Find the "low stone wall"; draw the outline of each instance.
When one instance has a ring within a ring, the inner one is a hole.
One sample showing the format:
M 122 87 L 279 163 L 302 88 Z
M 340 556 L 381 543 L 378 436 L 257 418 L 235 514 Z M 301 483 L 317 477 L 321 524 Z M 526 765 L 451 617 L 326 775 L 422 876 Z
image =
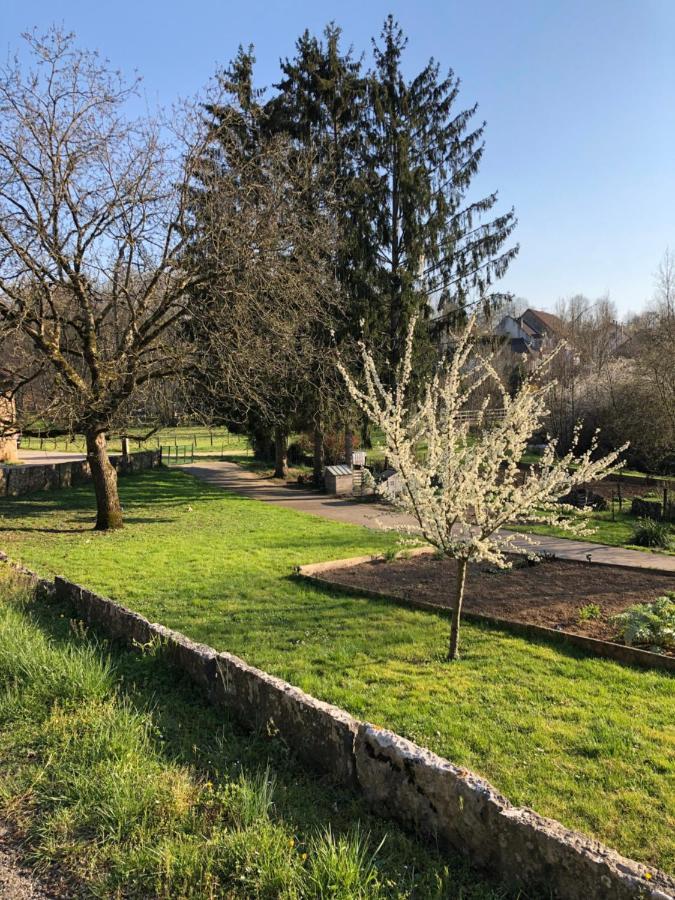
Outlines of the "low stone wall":
M 59 489 L 91 480 L 90 468 L 87 460 L 75 460 L 58 463 L 33 465 L 0 466 L 0 497 L 17 497 L 43 490 Z M 155 468 L 161 464 L 161 450 L 147 450 L 132 454 L 128 457 L 116 455 L 109 458 L 120 476 L 149 469 Z
M 230 708 L 245 725 L 256 728 L 265 724 L 269 733 L 278 734 L 307 765 L 362 793 L 377 813 L 396 820 L 465 854 L 471 863 L 489 871 L 509 885 L 544 889 L 546 896 L 564 900 L 674 900 L 675 881 L 663 873 L 623 857 L 603 845 L 527 809 L 514 807 L 484 779 L 386 730 L 356 720 L 344 711 L 322 702 L 233 656 L 197 643 L 60 577 L 51 588 L 58 599 L 68 602 L 83 619 L 132 647 L 158 640 L 170 660 L 200 686 L 212 702 Z
M 528 809 L 514 807 L 484 779 L 390 732 L 365 723 L 360 725 L 355 746 L 358 784 L 373 808 L 463 852 L 478 867 L 501 874 L 509 884 L 543 889 L 545 896 L 575 900 L 627 900 L 640 897 L 663 900 L 674 895 L 675 880 L 621 857 L 600 843 L 563 827 L 560 823 L 540 816 Z
M 650 518 L 658 521 L 675 522 L 675 503 L 666 500 L 665 505 L 662 500 L 650 500 L 636 497 L 632 499 L 631 508 L 631 513 L 636 516 Z

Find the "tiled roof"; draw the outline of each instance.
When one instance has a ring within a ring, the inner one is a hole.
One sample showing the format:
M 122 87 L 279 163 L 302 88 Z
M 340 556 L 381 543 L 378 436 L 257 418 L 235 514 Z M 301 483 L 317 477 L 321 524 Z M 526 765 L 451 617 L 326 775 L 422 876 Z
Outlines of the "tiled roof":
M 529 309 L 524 313 L 522 318 L 529 313 L 537 319 L 550 331 L 554 333 L 560 333 L 563 328 L 563 324 L 560 318 L 554 314 L 543 311 Z

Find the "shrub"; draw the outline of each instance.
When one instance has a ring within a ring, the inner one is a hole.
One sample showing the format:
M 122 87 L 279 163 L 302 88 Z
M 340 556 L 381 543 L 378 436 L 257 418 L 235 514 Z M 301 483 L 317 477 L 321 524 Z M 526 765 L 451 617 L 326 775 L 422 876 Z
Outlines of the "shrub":
M 584 621 L 596 620 L 600 618 L 602 612 L 600 606 L 595 603 L 589 603 L 579 609 L 579 620 L 583 622 Z
M 671 542 L 671 529 L 669 524 L 665 522 L 659 522 L 650 518 L 639 519 L 631 537 L 631 542 L 639 546 L 669 549 Z
M 332 431 L 324 434 L 324 448 L 325 460 L 327 465 L 336 464 L 344 461 L 344 457 L 345 440 L 344 431 Z M 352 447 L 354 451 L 360 448 L 360 437 L 355 432 L 352 436 Z
M 288 449 L 288 459 L 291 464 L 304 464 L 309 456 L 310 458 L 313 453 L 313 440 L 311 435 L 307 434 L 300 434 L 294 441 L 289 444 Z
M 613 617 L 612 622 L 618 626 L 619 635 L 625 643 L 630 645 L 639 644 L 646 645 L 659 649 L 675 650 L 675 592 L 672 591 L 650 603 L 637 604 L 629 608 L 622 613 Z

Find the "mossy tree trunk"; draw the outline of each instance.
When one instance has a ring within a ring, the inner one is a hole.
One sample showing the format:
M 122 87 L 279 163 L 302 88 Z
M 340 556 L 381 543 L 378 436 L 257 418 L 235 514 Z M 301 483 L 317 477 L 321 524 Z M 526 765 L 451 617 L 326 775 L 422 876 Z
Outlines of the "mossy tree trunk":
M 93 430 L 86 433 L 87 460 L 89 464 L 96 497 L 97 507 L 96 530 L 111 530 L 121 528 L 123 524 L 123 515 L 118 493 L 117 474 L 108 457 L 105 432 L 100 430 Z

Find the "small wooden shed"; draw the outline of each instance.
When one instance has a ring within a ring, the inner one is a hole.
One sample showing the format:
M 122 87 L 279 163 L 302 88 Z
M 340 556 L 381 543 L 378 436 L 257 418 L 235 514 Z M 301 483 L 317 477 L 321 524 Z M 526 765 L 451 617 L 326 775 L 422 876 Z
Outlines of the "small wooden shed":
M 353 472 L 351 467 L 345 464 L 339 464 L 325 467 L 324 474 L 324 483 L 326 492 L 332 494 L 344 494 L 353 492 Z

